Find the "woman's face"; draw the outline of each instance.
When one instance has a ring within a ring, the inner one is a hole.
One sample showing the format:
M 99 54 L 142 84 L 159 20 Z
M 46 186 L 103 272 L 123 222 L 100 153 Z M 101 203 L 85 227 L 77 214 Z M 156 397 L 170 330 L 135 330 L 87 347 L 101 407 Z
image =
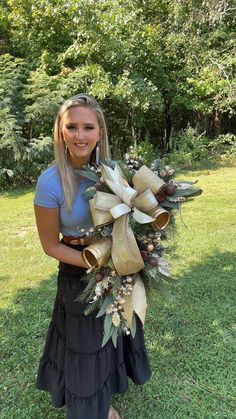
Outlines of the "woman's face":
M 101 130 L 99 126 L 97 117 L 95 113 L 88 107 L 84 106 L 78 106 L 68 109 L 64 114 L 62 120 L 62 132 L 65 143 L 66 143 L 71 160 L 75 168 L 81 168 L 82 165 L 88 164 L 90 160 L 91 154 L 97 143 L 101 137 Z

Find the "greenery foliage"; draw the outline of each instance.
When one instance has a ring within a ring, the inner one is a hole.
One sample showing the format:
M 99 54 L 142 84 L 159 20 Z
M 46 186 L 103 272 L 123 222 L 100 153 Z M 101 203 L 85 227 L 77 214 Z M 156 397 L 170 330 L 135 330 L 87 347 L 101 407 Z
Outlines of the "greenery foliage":
M 192 137 L 191 147 L 196 146 L 193 159 L 205 158 L 208 148 L 207 143 L 223 135 L 236 133 L 235 103 L 236 93 L 235 59 L 236 53 L 235 37 L 236 25 L 234 0 L 213 2 L 209 0 L 165 2 L 161 0 L 138 1 L 130 0 L 105 0 L 98 2 L 94 0 L 58 0 L 30 0 L 26 1 L 2 0 L 0 8 L 0 113 L 1 118 L 0 143 L 2 158 L 0 165 L 0 182 L 9 181 L 9 172 L 13 177 L 32 178 L 37 174 L 36 166 L 28 162 L 28 150 L 32 139 L 36 139 L 33 149 L 45 138 L 51 137 L 54 116 L 63 100 L 78 92 L 85 91 L 95 96 L 100 100 L 108 122 L 109 133 L 114 156 L 121 155 L 127 146 L 147 141 L 162 154 L 169 152 L 179 153 L 176 143 L 186 144 L 186 134 L 191 126 L 195 131 L 197 141 Z M 41 147 L 41 160 L 48 164 L 51 147 Z M 230 145 L 225 153 L 231 154 Z
M 230 134 L 227 134 L 223 135 L 218 136 L 218 138 L 213 141 L 212 140 L 211 149 L 212 153 L 217 157 L 221 159 L 223 158 L 226 159 L 235 158 L 236 156 L 236 135 Z

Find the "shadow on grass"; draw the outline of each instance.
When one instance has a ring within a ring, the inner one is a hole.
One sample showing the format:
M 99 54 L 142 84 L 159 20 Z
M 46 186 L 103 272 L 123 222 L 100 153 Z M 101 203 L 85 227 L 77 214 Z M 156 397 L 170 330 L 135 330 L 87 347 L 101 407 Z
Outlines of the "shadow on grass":
M 10 276 L 8 275 L 1 275 L 0 278 L 0 283 L 2 280 L 2 282 L 10 279 Z
M 165 419 L 194 417 L 195 418 L 209 417 L 220 418 L 233 418 L 233 353 L 235 346 L 235 331 L 236 319 L 233 320 L 235 287 L 235 254 L 227 252 L 219 252 L 204 258 L 201 264 L 194 265 L 182 275 L 180 283 L 177 287 L 177 296 L 174 302 L 158 298 L 149 307 L 145 328 L 146 342 L 153 372 L 151 380 L 144 386 L 136 386 L 130 382 L 129 392 L 114 397 L 115 404 L 123 419 Z M 51 316 L 56 290 L 56 273 L 48 279 L 44 279 L 37 288 L 26 288 L 15 292 L 13 304 L 7 309 L 0 311 L 4 330 L 1 340 L 4 375 L 1 386 L 2 408 L 2 418 L 39 418 L 44 419 L 65 418 L 65 411 L 52 408 L 50 394 L 35 390 L 35 381 L 39 359 L 42 353 L 44 342 Z
M 5 188 L 0 191 L 0 197 L 5 197 L 9 199 L 15 199 L 20 198 L 25 195 L 30 194 L 28 193 L 34 192 L 36 184 L 33 185 L 31 184 L 27 185 L 23 185 L 15 186 L 11 188 Z

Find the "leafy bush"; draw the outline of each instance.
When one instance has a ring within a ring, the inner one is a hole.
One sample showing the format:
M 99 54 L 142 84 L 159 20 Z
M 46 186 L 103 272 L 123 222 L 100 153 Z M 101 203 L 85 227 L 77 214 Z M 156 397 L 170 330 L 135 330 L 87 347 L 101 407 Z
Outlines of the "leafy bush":
M 13 178 L 17 172 L 19 173 L 23 168 L 21 162 L 23 158 L 25 145 L 27 142 L 23 131 L 24 113 L 24 100 L 22 94 L 24 84 L 28 73 L 25 61 L 19 58 L 15 58 L 8 54 L 0 56 L 0 183 L 2 184 L 6 181 Z
M 35 71 L 31 71 L 24 90 L 24 98 L 26 102 L 25 109 L 25 122 L 29 138 L 36 138 L 41 136 L 39 135 L 47 136 L 51 134 L 55 116 L 59 108 L 60 103 L 63 101 L 61 96 L 59 82 L 60 84 L 60 76 L 49 77 L 42 68 Z
M 21 183 L 28 182 L 34 182 L 42 171 L 52 162 L 53 158 L 53 141 L 51 137 L 45 137 L 41 136 L 38 138 L 33 138 L 24 148 L 24 152 L 21 159 L 17 162 L 15 162 L 11 169 L 4 167 L 0 167 L 0 186 L 5 188 L 8 184 L 14 186 Z
M 236 136 L 232 134 L 228 133 L 228 134 L 221 135 L 217 138 L 212 141 L 211 146 L 211 152 L 213 156 L 222 160 L 227 159 L 235 159 L 236 157 Z
M 53 101 L 53 95 L 50 91 L 56 84 L 52 79 L 50 85 L 48 79 L 42 77 L 28 78 L 29 72 L 25 61 L 7 54 L 0 56 L 0 187 L 35 179 L 41 171 L 53 158 L 52 138 L 42 134 L 43 131 L 51 131 L 52 125 L 49 125 L 50 114 L 49 110 L 53 108 L 54 116 L 58 98 Z M 30 96 L 31 88 L 29 87 L 35 83 L 34 95 Z M 44 112 L 45 119 L 41 118 Z
M 182 131 L 181 135 L 177 136 L 172 139 L 172 150 L 170 154 L 164 158 L 164 161 L 173 162 L 175 166 L 188 166 L 220 161 L 235 161 L 236 157 L 236 136 L 232 134 L 225 134 L 213 139 L 208 139 L 205 135 L 197 136 L 194 129 L 189 126 L 187 129 Z
M 26 149 L 24 160 L 24 165 L 27 174 L 27 178 L 32 180 L 37 178 L 43 170 L 47 166 L 52 162 L 54 156 L 53 149 L 53 139 L 50 137 L 44 137 L 40 134 L 39 138 L 33 138 L 29 143 Z
M 172 147 L 173 153 L 180 153 L 180 157 L 182 155 L 188 156 L 189 159 L 195 161 L 204 160 L 209 158 L 209 140 L 203 135 L 197 136 L 194 129 L 190 126 L 184 130 L 179 135 L 172 139 Z

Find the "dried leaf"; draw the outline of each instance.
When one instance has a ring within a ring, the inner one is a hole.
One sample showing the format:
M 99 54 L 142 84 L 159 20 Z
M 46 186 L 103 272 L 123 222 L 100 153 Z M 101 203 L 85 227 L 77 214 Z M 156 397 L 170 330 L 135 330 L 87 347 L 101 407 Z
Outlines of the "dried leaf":
M 99 317 L 103 315 L 104 314 L 105 314 L 107 307 L 112 303 L 114 299 L 113 300 L 113 296 L 109 295 L 107 296 L 106 296 L 98 313 L 96 317 L 98 318 Z
M 112 322 L 115 327 L 118 327 L 120 324 L 120 315 L 117 313 L 119 312 L 115 312 L 112 316 Z
M 115 348 L 116 348 L 117 342 L 117 333 L 118 329 L 116 328 L 115 328 L 112 335 L 112 341 Z
M 112 323 L 112 316 L 107 314 L 105 317 L 104 324 L 104 335 L 102 343 L 102 347 L 107 343 L 110 338 L 112 334 L 114 329 L 113 329 L 114 327 Z
M 131 328 L 131 333 L 133 338 L 135 337 L 137 325 L 136 324 L 136 316 L 134 312 L 133 314 Z

